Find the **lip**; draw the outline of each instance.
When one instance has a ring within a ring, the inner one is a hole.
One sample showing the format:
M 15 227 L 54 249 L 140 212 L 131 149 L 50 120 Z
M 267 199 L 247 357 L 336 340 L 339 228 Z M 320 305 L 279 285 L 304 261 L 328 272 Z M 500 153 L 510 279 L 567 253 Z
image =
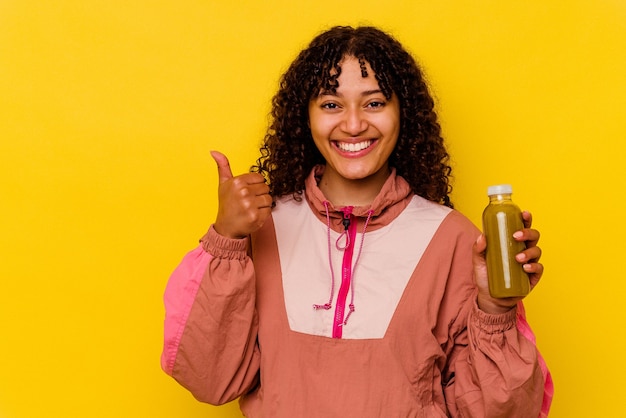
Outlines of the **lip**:
M 344 157 L 349 158 L 358 158 L 368 154 L 374 149 L 378 141 L 377 139 L 353 139 L 349 141 L 335 140 L 331 141 L 333 149 L 335 149 L 338 153 Z M 342 147 L 339 147 L 341 143 Z

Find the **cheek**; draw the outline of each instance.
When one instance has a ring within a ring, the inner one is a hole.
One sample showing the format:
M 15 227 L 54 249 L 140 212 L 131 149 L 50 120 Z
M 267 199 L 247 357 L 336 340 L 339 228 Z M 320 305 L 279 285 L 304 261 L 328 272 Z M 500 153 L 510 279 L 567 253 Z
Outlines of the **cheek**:
M 310 128 L 311 135 L 315 143 L 319 148 L 319 143 L 321 140 L 322 135 L 321 134 L 318 126 L 314 125 L 313 124 Z
M 326 120 L 322 118 L 317 118 L 309 121 L 309 126 L 312 136 L 313 134 L 314 139 L 317 138 L 320 140 L 326 140 L 330 135 L 332 131 L 333 127 L 330 121 Z
M 401 124 L 400 117 L 399 113 L 395 112 L 394 112 L 393 116 L 390 120 L 389 127 L 390 131 L 394 131 L 397 135 L 399 133 Z
M 311 135 L 315 146 L 320 152 L 325 153 L 325 149 L 329 146 L 329 142 L 326 135 L 320 131 L 319 127 L 314 124 L 311 128 Z

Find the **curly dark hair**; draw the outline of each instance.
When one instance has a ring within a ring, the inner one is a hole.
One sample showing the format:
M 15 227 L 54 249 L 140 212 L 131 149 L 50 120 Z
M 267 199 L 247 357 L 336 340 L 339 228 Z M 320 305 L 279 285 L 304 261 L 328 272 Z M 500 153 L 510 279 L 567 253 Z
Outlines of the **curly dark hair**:
M 261 148 L 261 155 L 251 170 L 263 174 L 268 181 L 271 195 L 275 197 L 291 194 L 297 199 L 301 198 L 305 180 L 315 165 L 324 164 L 325 160 L 315 145 L 308 124 L 308 104 L 322 91 L 334 91 L 338 85 L 338 78 L 341 72 L 340 63 L 345 56 L 354 56 L 361 64 L 363 76 L 367 77 L 364 62 L 369 63 L 382 92 L 389 99 L 395 93 L 400 103 L 400 132 L 396 146 L 389 159 L 389 165 L 396 168 L 398 174 L 408 182 L 413 192 L 429 200 L 453 207 L 449 197 L 451 191 L 449 157 L 444 145 L 432 98 L 421 71 L 414 58 L 390 35 L 375 27 L 361 27 L 337 26 L 315 37 L 306 49 L 300 52 L 281 79 L 279 90 L 272 100 L 271 123 Z

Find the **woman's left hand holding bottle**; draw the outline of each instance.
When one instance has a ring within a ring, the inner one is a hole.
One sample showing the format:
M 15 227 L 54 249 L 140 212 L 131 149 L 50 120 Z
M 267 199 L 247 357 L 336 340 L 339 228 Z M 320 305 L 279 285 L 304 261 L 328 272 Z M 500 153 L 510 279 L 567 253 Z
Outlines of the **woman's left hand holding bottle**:
M 485 312 L 493 314 L 503 313 L 513 308 L 523 297 L 499 298 L 492 298 L 489 292 L 488 276 L 485 258 L 486 244 L 486 239 L 483 233 L 478 238 L 473 247 L 473 264 L 475 281 L 478 288 L 478 307 Z M 541 248 L 537 246 L 540 235 L 539 231 L 531 228 L 532 222 L 532 215 L 525 211 L 522 215 L 524 226 L 523 230 L 515 232 L 514 237 L 517 241 L 525 242 L 526 248 L 525 250 L 516 255 L 516 260 L 523 265 L 524 271 L 528 274 L 531 290 L 536 286 L 543 274 L 543 265 L 539 262 L 542 252 Z

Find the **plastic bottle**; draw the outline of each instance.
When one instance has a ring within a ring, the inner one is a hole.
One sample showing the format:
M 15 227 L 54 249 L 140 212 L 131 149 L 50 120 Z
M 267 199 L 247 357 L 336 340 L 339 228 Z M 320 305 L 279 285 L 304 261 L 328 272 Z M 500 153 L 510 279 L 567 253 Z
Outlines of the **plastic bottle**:
M 524 243 L 516 241 L 512 235 L 523 228 L 523 222 L 520 209 L 511 200 L 512 186 L 507 184 L 489 186 L 488 193 L 490 201 L 483 213 L 483 228 L 487 241 L 486 259 L 489 281 L 489 288 L 491 296 L 497 298 L 526 296 L 530 291 L 530 285 L 528 275 L 524 272 L 521 264 L 515 260 L 515 255 L 522 251 L 526 248 Z

